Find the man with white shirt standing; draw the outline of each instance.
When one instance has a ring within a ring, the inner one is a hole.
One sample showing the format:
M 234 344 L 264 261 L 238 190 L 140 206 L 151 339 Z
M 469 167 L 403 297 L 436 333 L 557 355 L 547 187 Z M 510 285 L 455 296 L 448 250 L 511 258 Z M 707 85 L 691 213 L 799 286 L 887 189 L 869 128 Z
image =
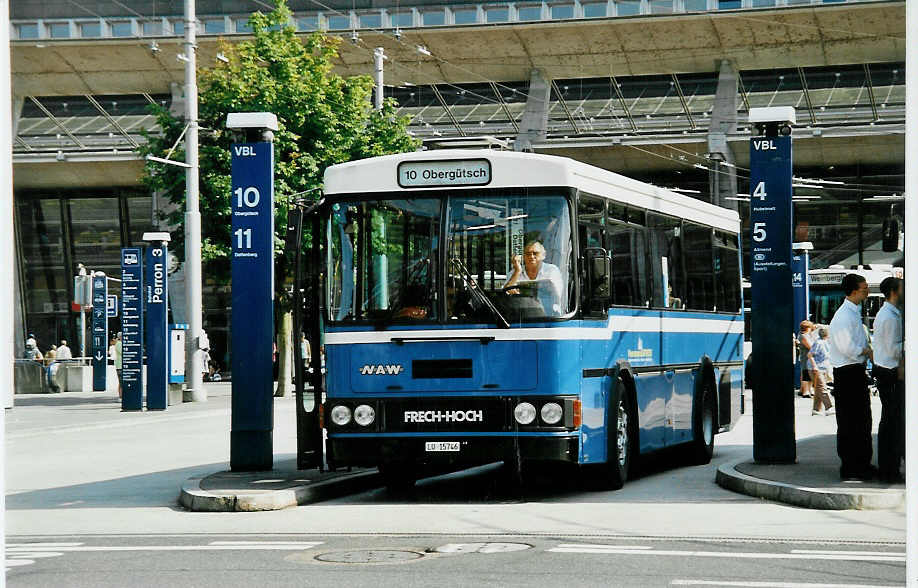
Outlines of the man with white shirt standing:
M 834 374 L 834 389 L 837 426 L 837 451 L 841 461 L 840 475 L 842 479 L 870 480 L 874 477 L 876 470 L 871 464 L 872 456 L 872 439 L 871 435 L 872 419 L 867 381 L 866 360 L 873 357 L 861 316 L 861 304 L 869 295 L 868 283 L 862 275 L 851 273 L 843 278 L 841 286 L 846 298 L 834 315 L 830 323 L 830 357 Z
M 902 281 L 895 277 L 887 277 L 880 283 L 880 289 L 886 300 L 876 317 L 874 324 L 873 346 L 874 350 L 873 370 L 882 403 L 882 412 L 878 433 L 878 462 L 879 478 L 886 483 L 902 483 L 904 480 L 899 470 L 901 460 L 904 456 L 905 432 L 905 406 L 904 383 L 899 377 L 903 354 L 903 320 L 901 311 L 898 307 L 902 297 Z

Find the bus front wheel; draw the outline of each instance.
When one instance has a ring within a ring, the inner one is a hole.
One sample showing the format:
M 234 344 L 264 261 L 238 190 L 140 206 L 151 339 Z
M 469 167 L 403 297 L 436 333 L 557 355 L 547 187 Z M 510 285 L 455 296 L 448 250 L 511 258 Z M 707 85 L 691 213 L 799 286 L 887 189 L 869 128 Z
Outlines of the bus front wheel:
M 616 382 L 613 394 L 610 399 L 607 423 L 607 450 L 606 481 L 609 489 L 621 489 L 628 477 L 634 457 L 634 450 L 636 446 L 636 437 L 634 423 L 634 413 L 632 409 L 629 395 L 623 381 L 619 378 Z

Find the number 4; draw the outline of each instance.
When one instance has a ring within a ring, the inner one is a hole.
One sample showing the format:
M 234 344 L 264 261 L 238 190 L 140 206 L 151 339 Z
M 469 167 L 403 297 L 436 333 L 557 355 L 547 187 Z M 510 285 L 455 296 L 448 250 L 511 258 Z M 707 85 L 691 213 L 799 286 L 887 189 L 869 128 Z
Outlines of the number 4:
M 758 183 L 754 191 L 753 192 L 752 197 L 756 198 L 760 198 L 761 201 L 765 201 L 767 195 L 765 185 L 765 181 Z

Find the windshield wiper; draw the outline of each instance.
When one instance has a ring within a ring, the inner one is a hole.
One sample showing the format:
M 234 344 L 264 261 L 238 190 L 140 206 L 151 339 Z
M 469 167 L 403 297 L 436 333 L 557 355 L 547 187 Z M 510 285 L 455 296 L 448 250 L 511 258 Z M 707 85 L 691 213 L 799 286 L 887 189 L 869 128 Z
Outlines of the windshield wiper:
M 497 325 L 503 328 L 510 328 L 510 324 L 485 293 L 481 291 L 471 274 L 460 259 L 455 257 L 450 259 L 451 264 L 461 273 L 463 279 L 468 287 L 488 309 L 496 321 Z

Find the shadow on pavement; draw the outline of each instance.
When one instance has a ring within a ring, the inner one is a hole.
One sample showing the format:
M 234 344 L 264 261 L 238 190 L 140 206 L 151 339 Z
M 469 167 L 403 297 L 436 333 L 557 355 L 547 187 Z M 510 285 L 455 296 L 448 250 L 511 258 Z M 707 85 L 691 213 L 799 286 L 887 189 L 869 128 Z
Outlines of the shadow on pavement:
M 6 510 L 50 509 L 113 508 L 123 508 L 176 506 L 181 486 L 186 479 L 198 475 L 205 475 L 228 468 L 229 463 L 223 462 L 198 465 L 191 467 L 61 487 L 20 492 L 6 495 Z

